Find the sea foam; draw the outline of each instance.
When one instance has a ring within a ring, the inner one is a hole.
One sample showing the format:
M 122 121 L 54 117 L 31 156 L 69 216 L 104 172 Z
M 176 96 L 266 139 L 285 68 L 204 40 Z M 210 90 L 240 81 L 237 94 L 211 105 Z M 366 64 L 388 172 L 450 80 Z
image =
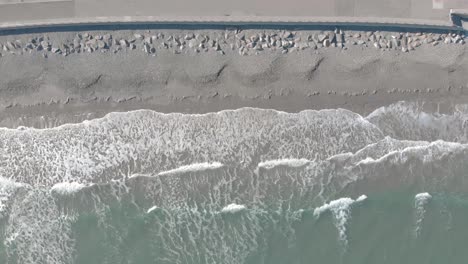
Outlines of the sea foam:
M 3 218 L 3 214 L 5 211 L 7 207 L 7 203 L 15 192 L 19 188 L 24 186 L 24 184 L 18 183 L 9 179 L 0 176 L 0 218 Z
M 217 169 L 222 167 L 225 166 L 221 163 L 217 162 L 210 163 L 204 162 L 206 163 L 197 163 L 179 167 L 179 168 L 174 169 L 166 171 L 161 172 L 157 175 L 163 176 L 164 175 L 169 175 L 181 173 L 194 172 Z
M 147 210 L 147 214 L 149 214 L 158 209 L 160 207 L 156 206 L 153 206 Z
M 333 216 L 335 225 L 338 230 L 339 239 L 343 246 L 345 250 L 348 244 L 347 233 L 347 225 L 349 220 L 351 216 L 351 210 L 353 205 L 361 203 L 367 199 L 367 195 L 361 195 L 355 200 L 351 199 L 353 198 L 346 197 L 334 200 L 319 207 L 314 210 L 314 216 L 318 218 L 324 213 L 330 211 Z
M 104 117 L 77 124 L 70 124 L 52 128 L 23 130 L 0 128 L 0 142 L 8 142 L 8 151 L 2 152 L 0 162 L 0 175 L 19 175 L 18 180 L 25 183 L 50 187 L 57 182 L 76 181 L 83 183 L 103 181 L 119 178 L 125 178 L 137 171 L 143 174 L 151 174 L 155 172 L 168 173 L 174 168 L 187 169 L 186 165 L 209 161 L 215 161 L 225 164 L 237 164 L 242 168 L 250 168 L 257 165 L 259 160 L 271 160 L 293 156 L 311 160 L 325 158 L 335 154 L 357 150 L 384 137 L 376 127 L 357 114 L 346 110 L 303 111 L 298 113 L 285 113 L 271 110 L 244 108 L 200 115 L 178 114 L 163 114 L 149 110 L 141 110 L 122 113 L 110 113 Z M 0 150 L 7 149 L 0 144 Z M 330 137 L 330 135 L 340 135 L 340 137 Z
M 422 105 L 415 103 L 403 102 L 399 102 L 388 106 L 379 108 L 366 117 L 366 120 L 378 126 L 385 134 L 397 139 L 421 140 L 432 141 L 439 139 L 464 143 L 468 143 L 468 134 L 465 125 L 468 120 L 468 113 L 465 105 L 457 105 L 455 111 L 449 114 L 431 113 L 424 112 Z
M 144 178 L 148 178 L 152 176 L 148 174 L 133 174 L 129 176 L 128 179 Z
M 71 195 L 76 193 L 83 189 L 87 185 L 76 182 L 61 182 L 63 183 L 58 183 L 51 187 L 51 192 L 54 193 L 62 195 Z
M 228 214 L 234 214 L 238 213 L 247 209 L 245 205 L 241 205 L 233 203 L 228 205 L 223 208 L 222 207 L 221 213 Z
M 24 184 L 16 182 L 10 179 L 5 178 L 0 176 L 0 190 L 3 191 L 15 189 L 20 187 L 24 186 Z
M 301 167 L 310 163 L 311 162 L 307 159 L 294 159 L 290 158 L 292 159 L 284 159 L 270 160 L 262 162 L 259 163 L 257 167 L 260 168 L 271 169 L 277 166 L 299 167 Z
M 422 228 L 422 224 L 426 210 L 425 208 L 432 198 L 432 197 L 433 196 L 426 192 L 422 193 L 416 194 L 414 199 L 415 205 L 415 215 L 416 213 L 415 220 L 415 235 L 417 238 L 420 234 Z
M 417 203 L 419 203 L 426 204 L 432 197 L 429 193 L 425 192 L 426 193 L 420 193 L 415 195 L 415 199 Z

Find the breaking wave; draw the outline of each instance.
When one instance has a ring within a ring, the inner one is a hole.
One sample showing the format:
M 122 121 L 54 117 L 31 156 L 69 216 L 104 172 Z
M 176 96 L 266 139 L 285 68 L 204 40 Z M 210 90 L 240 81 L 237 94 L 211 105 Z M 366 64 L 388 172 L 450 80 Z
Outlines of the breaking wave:
M 80 183 L 74 182 L 65 182 L 61 183 L 58 183 L 52 186 L 51 191 L 53 193 L 54 193 L 65 196 L 66 195 L 71 195 L 76 193 L 83 189 L 86 185 Z
M 338 231 L 339 240 L 343 243 L 343 247 L 346 249 L 348 244 L 347 233 L 346 234 L 348 222 L 350 221 L 351 215 L 351 210 L 354 205 L 362 202 L 367 199 L 367 195 L 361 195 L 355 200 L 347 197 L 334 200 L 319 207 L 314 210 L 314 215 L 318 218 L 324 213 L 328 211 L 332 213 L 334 220 L 335 225 Z
M 416 220 L 416 226 L 415 231 L 416 237 L 418 237 L 421 231 L 422 225 L 422 223 L 424 219 L 425 211 L 426 211 L 425 207 L 429 202 L 432 198 L 432 197 L 429 193 L 425 192 L 426 193 L 419 193 L 415 195 L 415 200 Z
M 430 224 L 435 230 L 446 223 L 429 217 L 427 206 L 441 207 L 454 227 L 467 217 L 462 206 L 468 186 L 467 108 L 459 105 L 451 115 L 423 112 L 418 105 L 402 102 L 376 110 L 365 117 L 344 109 L 291 113 L 250 108 L 198 115 L 180 114 L 163 114 L 147 110 L 108 114 L 103 118 L 46 129 L 0 129 L 0 223 L 4 247 L 0 247 L 0 263 L 92 263 L 88 256 L 99 256 L 101 263 L 141 263 L 142 258 L 154 263 L 301 263 L 301 259 L 320 259 L 322 263 L 362 263 L 359 252 L 367 251 L 367 263 L 378 263 L 383 252 L 373 245 L 378 241 L 388 252 L 386 263 L 397 263 L 416 252 L 407 241 L 405 230 L 416 230 L 416 237 L 430 236 L 420 230 Z M 449 234 L 466 243 L 463 232 Z M 399 225 L 392 233 L 387 230 L 390 224 Z M 393 245 L 408 245 L 402 252 Z M 441 203 L 434 195 L 448 197 Z M 365 237 L 371 233 L 385 238 Z
M 271 169 L 277 166 L 281 166 L 298 167 L 304 166 L 310 163 L 310 161 L 306 159 L 281 159 L 279 160 L 272 160 L 261 162 L 258 165 L 259 168 Z
M 171 175 L 180 173 L 195 172 L 217 169 L 223 167 L 223 164 L 222 164 L 218 162 L 209 163 L 205 162 L 206 163 L 199 163 L 182 166 L 178 168 L 167 171 L 160 172 L 158 175 L 160 176 L 165 175 Z
M 235 214 L 240 212 L 246 210 L 246 206 L 242 205 L 234 204 L 235 203 L 227 205 L 223 209 L 222 207 L 221 213 L 230 214 Z

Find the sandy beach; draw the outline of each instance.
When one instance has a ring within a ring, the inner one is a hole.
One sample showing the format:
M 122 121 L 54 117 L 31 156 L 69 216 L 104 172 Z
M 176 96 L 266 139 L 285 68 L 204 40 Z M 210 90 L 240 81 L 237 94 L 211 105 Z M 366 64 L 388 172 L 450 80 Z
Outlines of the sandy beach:
M 468 257 L 463 247 L 467 243 L 468 191 L 468 64 L 466 30 L 450 21 L 439 24 L 413 24 L 382 17 L 380 27 L 376 21 L 350 25 L 340 24 L 275 24 L 268 20 L 249 26 L 241 22 L 235 25 L 198 23 L 138 24 L 126 16 L 127 22 L 118 25 L 104 17 L 98 24 L 74 19 L 74 24 L 61 24 L 54 20 L 32 25 L 0 24 L 0 230 L 0 263 L 88 264 L 93 263 L 267 264 L 302 263 L 463 263 Z
M 419 101 L 432 110 L 448 111 L 456 104 L 466 102 L 468 94 L 468 58 L 463 35 L 436 33 L 417 33 L 341 31 L 342 41 L 333 31 L 231 30 L 147 30 L 104 32 L 65 32 L 1 36 L 0 41 L 4 47 L 0 61 L 0 125 L 10 127 L 24 126 L 48 127 L 102 116 L 109 112 L 139 109 L 151 109 L 162 112 L 203 113 L 242 107 L 269 108 L 291 112 L 307 109 L 342 108 L 365 114 L 379 107 L 399 101 Z M 255 47 L 251 38 L 260 37 L 269 37 Z M 78 36 L 87 36 L 88 40 L 77 40 Z M 109 43 L 100 43 L 110 36 Z M 79 41 L 83 42 L 79 47 L 73 48 Z M 12 50 L 7 46 L 17 42 Z M 39 40 L 48 42 L 42 47 Z

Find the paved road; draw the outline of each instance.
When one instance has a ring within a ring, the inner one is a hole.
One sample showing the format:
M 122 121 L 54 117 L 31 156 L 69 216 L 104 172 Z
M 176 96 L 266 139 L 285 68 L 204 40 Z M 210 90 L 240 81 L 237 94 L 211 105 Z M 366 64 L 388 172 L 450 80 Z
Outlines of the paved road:
M 133 16 L 222 16 L 226 15 L 245 16 L 320 16 L 373 17 L 404 18 L 448 20 L 449 8 L 468 8 L 468 0 L 294 0 L 282 1 L 260 0 L 161 0 L 44 0 L 0 0 L 0 21 L 16 21 L 52 18 L 86 17 L 105 16 L 122 16 L 126 15 Z

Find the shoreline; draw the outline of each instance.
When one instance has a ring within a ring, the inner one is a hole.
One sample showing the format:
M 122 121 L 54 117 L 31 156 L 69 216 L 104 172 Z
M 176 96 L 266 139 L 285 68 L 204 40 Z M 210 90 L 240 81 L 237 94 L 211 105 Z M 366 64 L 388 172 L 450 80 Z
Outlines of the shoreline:
M 450 111 L 454 105 L 468 102 L 468 59 L 464 34 L 390 32 L 384 31 L 373 32 L 334 30 L 330 31 L 288 30 L 177 30 L 62 32 L 0 36 L 1 49 L 0 66 L 0 126 L 9 127 L 25 126 L 46 127 L 103 116 L 110 112 L 149 109 L 161 112 L 202 113 L 245 107 L 269 108 L 289 112 L 296 112 L 307 109 L 342 108 L 362 114 L 399 101 L 416 101 L 424 103 L 430 111 Z

